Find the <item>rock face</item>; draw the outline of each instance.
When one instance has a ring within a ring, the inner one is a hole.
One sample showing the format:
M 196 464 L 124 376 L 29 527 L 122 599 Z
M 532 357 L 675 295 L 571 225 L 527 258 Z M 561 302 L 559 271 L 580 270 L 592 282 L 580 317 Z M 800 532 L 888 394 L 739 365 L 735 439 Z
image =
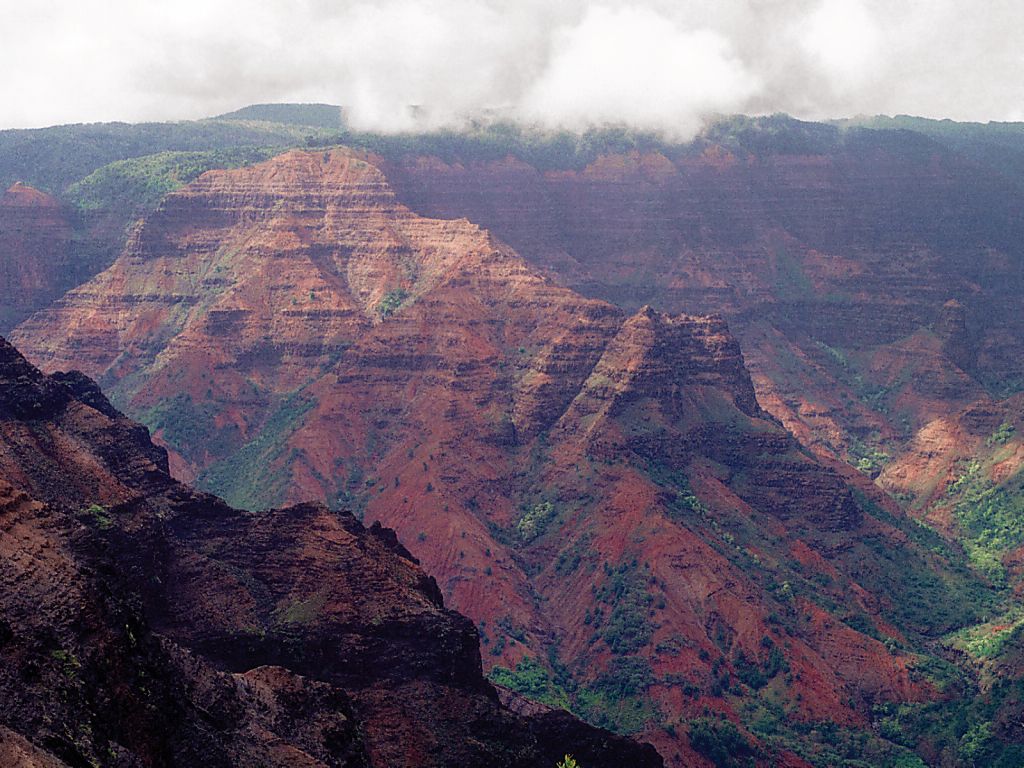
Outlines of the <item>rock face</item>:
M 55 198 L 17 182 L 0 196 L 0 318 L 0 333 L 5 333 L 32 313 L 55 300 L 76 283 L 73 259 L 72 227 L 66 212 Z
M 991 393 L 1017 389 L 1024 378 L 1024 313 L 1020 313 L 1024 257 L 1019 188 L 1012 177 L 928 137 L 908 131 L 847 130 L 772 117 L 712 130 L 689 146 L 603 156 L 581 170 L 538 168 L 521 160 L 444 162 L 433 157 L 392 157 L 385 168 L 401 200 L 424 216 L 469 217 L 577 291 L 632 309 L 648 303 L 670 312 L 723 313 L 740 339 L 762 404 L 820 455 L 861 462 L 875 452 L 894 455 L 906 449 L 908 439 L 938 416 L 954 413 Z M 933 334 L 939 343 L 926 343 L 921 334 Z M 901 367 L 884 364 L 896 354 Z
M 482 676 L 477 633 L 470 620 L 444 607 L 440 592 L 389 530 L 310 504 L 253 514 L 232 509 L 218 499 L 176 483 L 167 473 L 166 453 L 149 442 L 147 430 L 117 414 L 92 382 L 79 374 L 45 377 L 0 338 L 0 688 L 5 705 L 0 716 L 0 753 L 5 765 L 413 766 L 456 765 L 551 766 L 568 750 L 590 765 L 662 765 L 654 750 L 584 725 L 562 712 L 513 715 Z
M 250 509 L 312 499 L 355 509 L 364 520 L 387 524 L 439 580 L 444 597 L 480 627 L 485 663 L 499 680 L 650 740 L 676 765 L 700 764 L 685 723 L 706 709 L 736 717 L 735 691 L 778 696 L 794 721 L 831 720 L 857 728 L 878 701 L 920 701 L 939 694 L 915 669 L 916 657 L 878 639 L 887 636 L 911 644 L 971 619 L 971 603 L 954 597 L 982 587 L 904 531 L 900 513 L 854 472 L 814 458 L 759 406 L 737 343 L 720 317 L 662 314 L 645 306 L 629 318 L 614 306 L 559 287 L 474 223 L 420 217 L 398 202 L 378 164 L 347 150 L 292 152 L 248 169 L 208 173 L 168 199 L 138 228 L 116 264 L 19 327 L 13 338 L 46 371 L 82 367 L 170 448 L 171 469 Z M 343 540 L 352 526 L 318 507 L 302 505 L 269 517 L 236 514 L 189 541 L 224 558 L 215 595 L 162 609 L 159 620 L 207 658 L 245 658 L 244 666 L 269 663 L 262 629 L 275 620 L 343 610 L 315 590 L 338 555 L 309 541 L 313 530 Z M 289 599 L 251 594 L 236 568 L 269 585 L 279 549 L 306 558 L 309 581 Z M 301 674 L 330 666 L 321 649 L 307 646 L 283 665 Z M 204 617 L 222 615 L 230 624 L 254 628 L 244 641 Z M 472 631 L 456 626 L 445 637 L 468 654 Z M 345 623 L 335 618 L 308 631 L 323 641 Z M 404 637 L 401 620 L 381 619 L 388 641 Z M 188 569 L 203 558 L 169 553 L 166 561 Z M 768 759 L 801 763 L 785 751 Z M 424 667 L 451 667 L 423 658 Z

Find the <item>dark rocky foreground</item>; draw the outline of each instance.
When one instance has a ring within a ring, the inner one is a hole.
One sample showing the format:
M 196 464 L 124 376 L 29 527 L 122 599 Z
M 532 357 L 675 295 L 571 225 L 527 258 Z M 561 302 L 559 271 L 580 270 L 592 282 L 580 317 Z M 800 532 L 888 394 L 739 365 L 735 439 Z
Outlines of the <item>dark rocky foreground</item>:
M 561 711 L 513 714 L 482 675 L 477 633 L 470 620 L 444 607 L 439 589 L 389 531 L 315 504 L 249 514 L 171 479 L 165 452 L 151 443 L 146 430 L 117 413 L 91 381 L 79 373 L 43 375 L 0 339 L 0 701 L 0 764 L 23 766 L 551 766 L 568 751 L 587 766 L 661 766 L 655 750 L 583 724 Z

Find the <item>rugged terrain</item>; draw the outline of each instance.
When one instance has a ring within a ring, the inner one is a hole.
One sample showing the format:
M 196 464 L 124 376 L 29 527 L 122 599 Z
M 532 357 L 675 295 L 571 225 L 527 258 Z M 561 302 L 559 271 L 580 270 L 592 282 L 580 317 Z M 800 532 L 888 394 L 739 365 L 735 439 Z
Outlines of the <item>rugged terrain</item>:
M 1024 541 L 1024 533 L 1006 510 L 1019 503 L 1019 394 L 1024 383 L 1024 220 L 1021 216 L 1024 133 L 1019 124 L 972 125 L 898 117 L 822 125 L 775 117 L 723 119 L 685 147 L 649 141 L 602 154 L 551 159 L 519 148 L 502 157 L 465 148 L 432 154 L 387 152 L 384 167 L 401 201 L 425 215 L 468 218 L 479 223 L 564 284 L 632 310 L 648 302 L 663 310 L 721 312 L 739 338 L 761 404 L 818 456 L 846 460 L 949 536 L 967 541 L 975 561 L 995 573 Z M 1006 501 L 975 515 L 978 493 L 990 493 Z M 967 484 L 975 491 L 972 502 L 962 499 Z
M 9 330 L 36 310 L 49 304 L 91 274 L 77 272 L 74 262 L 73 231 L 68 210 L 55 198 L 23 184 L 15 183 L 0 196 L 0 297 L 0 332 Z
M 930 421 L 989 394 L 999 396 L 1019 388 L 1024 376 L 1021 297 L 1024 229 L 1020 215 L 1021 181 L 1009 164 L 997 170 L 963 148 L 920 132 L 833 127 L 774 117 L 723 121 L 688 146 L 657 146 L 601 156 L 581 167 L 549 165 L 512 156 L 499 160 L 475 159 L 468 151 L 445 158 L 408 154 L 391 158 L 385 168 L 401 200 L 424 215 L 470 218 L 513 246 L 527 260 L 547 268 L 566 285 L 630 309 L 649 302 L 666 311 L 722 312 L 737 332 L 765 405 L 818 452 L 857 458 L 856 442 L 888 445 Z
M 120 406 L 147 423 L 170 452 L 173 471 L 250 509 L 317 498 L 389 526 L 436 577 L 451 604 L 477 622 L 493 680 L 622 731 L 641 732 L 675 765 L 717 763 L 721 752 L 773 764 L 836 764 L 837 755 L 888 764 L 948 748 L 948 734 L 923 733 L 900 739 L 867 735 L 869 725 L 886 706 L 921 715 L 971 694 L 975 682 L 944 660 L 938 637 L 989 617 L 996 595 L 964 565 L 963 552 L 907 518 L 864 474 L 802 447 L 759 403 L 738 344 L 721 317 L 662 313 L 645 306 L 628 316 L 615 306 L 561 288 L 475 222 L 418 216 L 399 201 L 375 156 L 343 149 L 291 152 L 250 167 L 207 173 L 168 197 L 136 228 L 115 264 L 17 328 L 13 338 L 45 371 L 79 368 L 98 378 Z M 300 612 L 318 622 L 323 606 L 306 595 Z M 990 735 L 1001 744 L 1014 736 L 1002 725 Z M 965 729 L 983 716 L 973 710 L 962 715 Z
M 505 708 L 482 674 L 477 633 L 469 619 L 445 608 L 438 588 L 387 528 L 365 528 L 349 514 L 310 504 L 256 513 L 240 511 L 172 480 L 164 451 L 150 443 L 146 429 L 118 414 L 91 381 L 77 372 L 45 377 L 0 338 L 0 688 L 5 705 L 0 716 L 0 755 L 5 765 L 208 766 L 409 766 L 456 765 L 552 766 L 568 750 L 587 765 L 662 765 L 654 751 L 584 725 L 562 712 L 542 711 L 523 716 Z

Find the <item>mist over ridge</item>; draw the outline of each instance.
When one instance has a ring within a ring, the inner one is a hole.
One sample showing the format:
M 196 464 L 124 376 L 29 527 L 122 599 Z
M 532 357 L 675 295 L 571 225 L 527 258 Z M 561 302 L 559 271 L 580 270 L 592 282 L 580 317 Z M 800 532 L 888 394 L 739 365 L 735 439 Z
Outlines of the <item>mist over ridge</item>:
M 258 102 L 323 102 L 348 105 L 352 128 L 384 132 L 459 127 L 485 113 L 556 129 L 580 130 L 607 123 L 620 123 L 682 139 L 693 136 L 709 114 L 785 112 L 804 119 L 899 113 L 979 121 L 1019 119 L 1024 88 L 1018 76 L 1022 57 L 1009 30 L 1024 27 L 1024 6 L 1004 0 L 985 3 L 984 13 L 962 0 L 938 0 L 925 4 L 876 0 L 633 0 L 543 2 L 495 0 L 270 1 L 242 6 L 230 0 L 185 0 L 172 6 L 112 0 L 44 0 L 9 11 L 0 42 L 14 60 L 29 63 L 0 77 L 5 116 L 0 127 L 31 127 L 64 122 L 198 118 Z

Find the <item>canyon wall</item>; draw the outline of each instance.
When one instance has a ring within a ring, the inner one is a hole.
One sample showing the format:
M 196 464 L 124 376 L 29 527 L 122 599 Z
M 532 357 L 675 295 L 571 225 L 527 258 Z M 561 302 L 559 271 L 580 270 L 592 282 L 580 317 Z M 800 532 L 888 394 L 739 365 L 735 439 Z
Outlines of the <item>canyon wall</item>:
M 0 195 L 0 298 L 0 333 L 7 332 L 38 309 L 46 306 L 76 284 L 73 231 L 68 212 L 54 197 L 17 182 Z
M 498 693 L 483 679 L 477 632 L 468 619 L 444 607 L 440 591 L 389 529 L 363 526 L 349 514 L 310 504 L 253 514 L 230 508 L 220 500 L 177 483 L 168 475 L 166 452 L 151 443 L 145 428 L 122 417 L 89 379 L 78 372 L 45 377 L 0 338 L 0 686 L 5 704 L 0 717 L 0 758 L 13 765 L 401 766 L 486 765 L 531 767 L 553 765 L 570 749 L 590 766 L 660 766 L 655 752 L 546 708 L 520 715 L 500 705 Z
M 926 672 L 926 641 L 972 621 L 991 598 L 985 585 L 853 469 L 807 451 L 759 404 L 738 343 L 722 317 L 659 312 L 645 305 L 632 314 L 561 286 L 475 222 L 419 216 L 399 201 L 378 161 L 364 153 L 335 149 L 291 152 L 249 168 L 210 172 L 164 201 L 135 231 L 115 264 L 18 327 L 11 338 L 45 371 L 79 368 L 97 378 L 118 405 L 148 424 L 170 452 L 171 471 L 252 510 L 314 499 L 387 525 L 437 579 L 445 598 L 480 627 L 484 663 L 495 679 L 625 732 L 643 733 L 675 765 L 703 764 L 687 730 L 692 717 L 708 717 L 719 730 L 749 702 L 784 707 L 790 723 L 832 722 L 864 729 L 875 704 L 927 702 L 947 695 Z M 804 765 L 789 747 L 764 745 L 749 733 L 743 747 L 779 764 Z M 305 529 L 326 513 L 300 506 L 293 513 Z M 325 607 L 305 595 L 299 602 L 316 618 Z M 804 731 L 792 730 L 793 741 L 824 748 Z M 216 654 L 222 639 L 191 639 Z
M 890 458 L 906 449 L 909 439 L 939 416 L 1019 390 L 1024 378 L 1020 300 L 1024 286 L 1024 225 L 1020 179 L 949 144 L 913 131 L 841 129 L 775 117 L 724 122 L 690 145 L 602 155 L 581 169 L 532 165 L 511 155 L 503 161 L 390 154 L 384 166 L 402 202 L 425 215 L 468 218 L 486 227 L 563 284 L 630 309 L 649 303 L 668 312 L 719 312 L 726 316 L 741 342 L 763 405 L 819 454 L 858 463 L 887 452 Z

